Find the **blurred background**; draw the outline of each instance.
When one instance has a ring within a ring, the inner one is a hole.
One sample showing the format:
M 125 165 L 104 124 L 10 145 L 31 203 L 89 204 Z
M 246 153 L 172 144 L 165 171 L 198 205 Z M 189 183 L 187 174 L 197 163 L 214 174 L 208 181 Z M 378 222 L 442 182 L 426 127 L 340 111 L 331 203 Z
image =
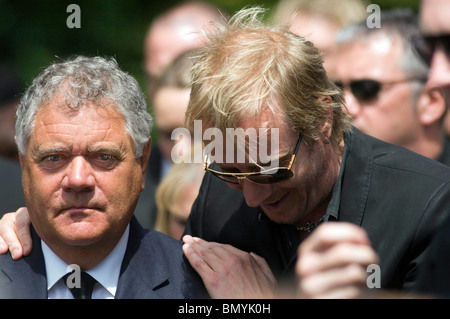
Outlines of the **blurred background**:
M 154 116 L 156 125 L 152 133 L 153 144 L 146 184 L 146 193 L 142 195 L 135 213 L 145 227 L 152 228 L 156 213 L 155 196 L 156 187 L 171 166 L 170 151 L 175 143 L 170 137 L 172 129 L 183 126 L 184 120 L 184 113 L 189 97 L 189 89 L 184 86 L 174 88 L 175 83 L 169 78 L 180 79 L 186 77 L 186 67 L 191 59 L 185 57 L 167 67 L 167 71 L 161 73 L 163 66 L 159 61 L 159 74 L 149 72 L 150 59 L 146 63 L 143 49 L 148 29 L 151 23 L 172 8 L 186 1 L 176 0 L 42 0 L 36 1 L 14 0 L 0 0 L 0 211 L 0 215 L 24 205 L 21 187 L 21 175 L 14 138 L 15 109 L 21 95 L 39 73 L 51 63 L 60 61 L 74 55 L 100 56 L 113 57 L 117 60 L 121 68 L 135 77 L 148 97 L 150 110 Z M 303 30 L 308 29 L 318 35 L 313 41 L 319 49 L 325 53 L 331 48 L 318 45 L 334 44 L 335 40 L 334 33 L 339 24 L 350 16 L 355 17 L 355 10 L 360 12 L 356 16 L 366 16 L 366 9 L 369 4 L 378 4 L 382 10 L 405 7 L 417 13 L 420 0 L 346 0 L 351 5 L 345 6 L 343 0 L 306 2 L 297 0 L 307 6 L 319 6 L 324 15 L 307 17 L 302 15 Z M 269 10 L 265 19 L 275 20 L 283 17 L 275 9 L 281 7 L 285 9 L 293 6 L 291 0 L 239 0 L 202 0 L 218 8 L 228 17 L 245 6 L 259 5 Z M 164 33 L 153 31 L 159 35 L 158 40 L 166 46 L 183 47 L 186 40 L 172 37 L 173 33 Z M 80 28 L 69 28 L 67 22 L 74 12 L 68 6 L 72 4 L 77 4 L 80 10 Z M 172 24 L 184 32 L 187 24 L 194 22 L 195 18 L 186 16 L 182 23 Z M 167 81 L 156 94 L 152 80 L 162 81 L 164 77 Z M 328 15 L 337 17 L 327 22 L 322 19 Z M 158 54 L 146 54 L 153 57 Z M 152 53 L 157 51 L 154 47 Z
M 143 64 L 143 52 L 142 45 L 147 28 L 154 17 L 180 2 L 179 0 L 166 0 L 162 1 L 154 0 L 87 0 L 83 1 L 65 0 L 18 1 L 6 0 L 0 0 L 0 40 L 1 44 L 0 61 L 9 61 L 17 67 L 20 77 L 26 85 L 38 74 L 41 69 L 59 58 L 63 59 L 74 54 L 112 56 L 117 59 L 122 68 L 137 78 L 145 92 L 145 78 Z M 226 12 L 230 14 L 245 6 L 257 4 L 269 9 L 274 7 L 278 0 L 205 0 L 221 8 Z M 395 7 L 409 7 L 417 13 L 419 0 L 380 0 L 367 2 L 378 4 L 383 10 Z M 71 13 L 66 12 L 68 4 L 77 3 L 81 9 L 81 29 L 69 29 L 66 25 L 66 20 Z

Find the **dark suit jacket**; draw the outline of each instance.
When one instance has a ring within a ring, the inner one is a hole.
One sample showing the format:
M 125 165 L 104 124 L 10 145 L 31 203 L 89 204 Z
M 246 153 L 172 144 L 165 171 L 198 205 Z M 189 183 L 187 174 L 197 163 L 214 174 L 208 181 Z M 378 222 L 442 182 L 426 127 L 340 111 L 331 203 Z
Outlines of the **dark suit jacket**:
M 449 276 L 450 268 L 450 218 L 448 217 L 441 227 L 431 243 L 425 259 L 424 266 L 419 273 L 417 282 L 414 287 L 414 291 L 421 294 L 426 294 L 434 297 L 445 298 L 450 298 L 450 274 Z
M 353 129 L 353 134 L 346 134 L 345 144 L 349 151 L 344 168 L 338 220 L 349 222 L 362 226 L 366 230 L 374 248 L 380 256 L 381 284 L 382 288 L 409 288 L 414 281 L 417 269 L 421 267 L 423 256 L 435 231 L 450 210 L 450 168 L 400 147 L 382 142 Z M 226 186 L 224 182 L 208 173 L 204 178 L 197 200 L 194 204 L 185 232 L 212 241 L 230 244 L 245 251 L 254 252 L 264 257 L 277 277 L 292 282 L 299 241 L 294 226 L 276 224 L 270 221 L 259 208 L 251 208 L 247 206 L 241 193 Z
M 450 138 L 449 136 L 445 136 L 444 139 L 444 146 L 443 150 L 436 160 L 448 166 L 450 166 Z
M 171 298 L 175 299 L 188 298 L 201 298 L 207 296 L 201 279 L 191 267 L 181 251 L 181 242 L 163 234 L 152 230 L 144 230 L 134 217 L 130 224 L 130 230 L 127 248 L 122 264 L 117 290 L 115 298 L 125 299 L 136 298 L 142 299 L 147 298 Z M 30 255 L 14 262 L 9 254 L 0 255 L 0 297 L 6 298 L 37 299 L 48 298 L 45 265 L 39 238 L 33 229 L 33 249 Z

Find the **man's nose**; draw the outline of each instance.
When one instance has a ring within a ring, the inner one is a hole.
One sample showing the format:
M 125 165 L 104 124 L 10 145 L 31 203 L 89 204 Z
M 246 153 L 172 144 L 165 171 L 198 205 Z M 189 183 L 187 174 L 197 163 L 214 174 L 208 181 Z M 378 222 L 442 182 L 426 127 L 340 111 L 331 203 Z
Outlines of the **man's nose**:
M 361 109 L 361 104 L 360 106 L 359 102 L 351 92 L 349 89 L 345 89 L 344 92 L 345 103 L 348 113 L 354 118 L 358 117 L 359 114 Z
M 439 88 L 443 87 L 450 86 L 450 57 L 438 46 L 435 51 L 432 58 L 431 63 L 430 69 L 428 77 L 428 86 L 432 88 Z
M 67 167 L 67 172 L 63 180 L 62 187 L 67 191 L 79 192 L 83 192 L 92 191 L 95 186 L 95 181 L 93 168 L 89 162 L 85 157 L 81 156 L 77 156 L 72 159 L 70 163 Z
M 272 185 L 268 184 L 260 184 L 254 183 L 246 179 L 244 179 L 240 184 L 242 192 L 246 201 L 247 205 L 251 207 L 258 207 L 265 200 L 270 196 L 272 189 Z

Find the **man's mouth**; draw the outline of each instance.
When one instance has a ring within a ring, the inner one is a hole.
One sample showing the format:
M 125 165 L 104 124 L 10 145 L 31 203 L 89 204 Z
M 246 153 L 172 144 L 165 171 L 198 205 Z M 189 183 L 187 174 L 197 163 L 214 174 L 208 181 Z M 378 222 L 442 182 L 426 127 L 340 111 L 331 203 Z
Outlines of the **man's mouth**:
M 61 214 L 67 213 L 70 214 L 85 214 L 94 211 L 102 211 L 102 209 L 100 207 L 96 206 L 90 206 L 92 205 L 86 206 L 81 206 L 75 205 L 77 206 L 70 206 L 64 207 L 58 212 Z
M 267 208 L 265 209 L 271 210 L 279 208 L 284 202 L 284 200 L 287 196 L 287 194 L 286 194 L 282 196 L 282 197 L 275 200 L 267 201 L 265 202 L 261 205 L 263 209 Z

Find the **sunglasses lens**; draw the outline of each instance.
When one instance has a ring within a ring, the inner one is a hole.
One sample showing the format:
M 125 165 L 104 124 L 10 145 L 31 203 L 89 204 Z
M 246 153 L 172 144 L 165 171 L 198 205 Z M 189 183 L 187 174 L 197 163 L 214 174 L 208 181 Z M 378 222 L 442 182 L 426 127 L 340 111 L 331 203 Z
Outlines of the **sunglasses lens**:
M 431 65 L 432 58 L 435 51 L 438 47 L 442 49 L 449 58 L 450 54 L 450 35 L 440 35 L 436 36 L 413 37 L 412 42 L 414 48 L 417 53 L 423 61 L 423 62 L 429 66 Z
M 284 168 L 279 168 L 278 171 L 272 174 L 268 174 L 252 175 L 247 178 L 253 182 L 263 184 L 271 184 L 280 182 L 288 179 L 292 177 L 293 175 L 292 171 Z
M 284 168 L 280 168 L 276 173 L 270 174 L 259 174 L 251 175 L 247 176 L 247 179 L 255 183 L 262 184 L 270 184 L 277 183 L 283 181 L 292 177 L 293 175 L 292 171 Z M 235 184 L 239 184 L 239 179 L 234 176 L 230 175 L 226 175 L 218 173 L 219 172 L 210 171 L 213 175 L 217 177 L 226 182 Z
M 447 57 L 450 57 L 450 35 L 441 35 L 437 36 L 433 36 L 425 37 L 425 40 L 429 47 L 431 48 L 430 61 L 429 65 L 431 65 L 431 59 L 433 54 L 438 48 L 443 50 Z
M 239 179 L 231 175 L 223 175 L 219 173 L 217 173 L 213 171 L 211 171 L 212 174 L 217 177 L 226 182 L 232 183 L 235 184 L 239 184 Z
M 415 51 L 426 65 L 430 66 L 432 58 L 435 48 L 435 42 L 433 37 L 425 37 L 417 36 L 412 38 L 412 43 L 415 50 Z
M 450 35 L 445 35 L 447 36 L 441 36 L 441 43 L 440 41 L 441 46 L 445 52 L 448 58 L 450 55 Z
M 377 81 L 371 80 L 363 80 L 359 81 L 355 81 L 350 84 L 350 86 L 352 93 L 358 100 L 366 102 L 372 100 L 376 97 L 379 92 L 381 88 L 381 84 Z

